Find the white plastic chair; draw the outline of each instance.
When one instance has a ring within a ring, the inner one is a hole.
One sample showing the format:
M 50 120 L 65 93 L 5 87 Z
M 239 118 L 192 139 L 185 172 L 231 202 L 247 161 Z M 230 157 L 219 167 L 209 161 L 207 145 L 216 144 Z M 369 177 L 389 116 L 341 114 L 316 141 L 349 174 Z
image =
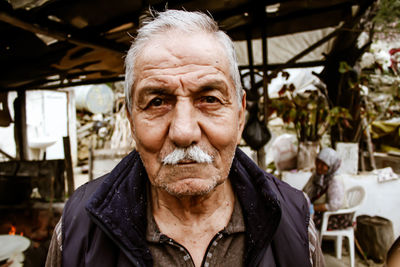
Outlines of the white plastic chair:
M 349 214 L 355 212 L 359 207 L 362 203 L 365 197 L 365 191 L 363 187 L 359 186 L 355 186 L 347 190 L 346 193 L 348 208 L 344 209 L 340 209 L 336 211 L 328 211 L 324 212 L 323 216 L 321 229 L 320 236 L 320 244 L 324 236 L 331 236 L 336 237 L 335 244 L 336 258 L 341 259 L 342 249 L 342 241 L 343 237 L 347 237 L 349 242 L 350 261 L 351 267 L 354 267 L 355 256 L 354 241 L 354 230 L 353 226 L 355 221 L 355 216 L 353 216 L 352 225 L 344 229 L 336 230 L 329 230 L 327 229 L 329 217 L 332 215 L 345 214 Z

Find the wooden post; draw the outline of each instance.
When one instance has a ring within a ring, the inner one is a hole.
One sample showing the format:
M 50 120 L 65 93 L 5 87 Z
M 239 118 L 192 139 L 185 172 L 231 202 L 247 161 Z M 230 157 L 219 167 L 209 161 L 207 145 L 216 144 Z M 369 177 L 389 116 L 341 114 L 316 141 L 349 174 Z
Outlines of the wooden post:
M 376 168 L 376 165 L 374 155 L 374 151 L 371 136 L 368 125 L 368 123 L 365 117 L 362 120 L 363 125 L 365 128 L 365 136 L 367 144 L 367 146 L 370 158 L 370 163 L 373 170 L 377 169 Z
M 14 102 L 14 111 L 15 115 L 14 122 L 14 137 L 16 145 L 16 159 L 23 161 L 28 159 L 28 145 L 27 138 L 26 115 L 26 95 L 25 91 L 18 91 L 18 96 Z
M 93 170 L 94 162 L 93 145 L 93 139 L 92 137 L 90 138 L 89 149 L 88 162 L 89 168 L 88 173 L 89 171 L 89 181 L 92 181 L 93 179 Z
M 64 136 L 63 139 L 64 151 L 65 161 L 65 165 L 67 176 L 68 192 L 68 196 L 71 196 L 74 191 L 75 188 L 73 171 L 71 153 L 70 144 L 70 140 L 69 136 Z
M 16 159 L 1 149 L 0 150 L 0 154 L 2 154 L 6 157 L 11 160 L 15 160 Z
M 254 65 L 253 56 L 252 42 L 251 35 L 251 29 L 250 27 L 246 33 L 246 39 L 247 43 L 248 57 L 250 72 L 250 80 L 251 86 L 250 90 L 257 90 L 257 88 L 255 88 Z M 261 169 L 266 170 L 265 158 L 265 154 L 264 147 L 263 147 L 255 152 L 257 152 L 257 163 L 258 165 Z M 264 72 L 267 70 L 265 69 L 264 68 Z M 264 73 L 264 77 L 265 77 L 265 74 Z
M 266 156 L 265 158 L 266 154 L 264 149 L 264 145 L 263 147 L 257 150 L 257 163 L 260 168 L 264 170 L 268 169 L 267 168 L 266 163 L 265 164 L 266 160 Z
M 53 217 L 53 205 L 55 193 L 55 188 L 54 190 L 55 184 L 55 169 L 53 166 L 53 168 L 50 180 L 50 198 L 48 210 L 49 214 L 49 219 L 52 219 Z
M 360 146 L 359 153 L 359 158 L 361 167 L 361 171 L 366 171 L 366 168 L 364 155 L 364 151 Z
M 261 20 L 266 24 L 261 26 L 262 50 L 263 72 L 263 93 L 264 103 L 264 120 L 266 127 L 268 126 L 269 108 L 269 97 L 268 86 L 269 82 L 268 69 L 268 35 L 266 30 L 267 20 L 267 16 L 265 12 L 261 12 L 265 19 Z
M 253 52 L 252 45 L 251 32 L 251 28 L 250 26 L 246 32 L 246 39 L 248 55 L 248 59 L 250 74 L 250 82 L 251 86 L 250 90 L 256 90 L 256 88 L 254 88 L 255 84 L 254 69 Z
M 264 109 L 263 113 L 264 117 L 264 123 L 267 128 L 268 126 L 269 108 L 269 104 L 270 100 L 269 99 L 268 86 L 269 82 L 268 71 L 268 45 L 267 41 L 268 39 L 268 35 L 266 30 L 267 20 L 267 16 L 265 12 L 262 12 L 263 19 L 262 21 L 261 28 L 262 48 L 263 70 L 263 87 Z M 266 155 L 264 146 L 258 150 L 257 153 L 258 165 L 261 169 L 266 170 Z

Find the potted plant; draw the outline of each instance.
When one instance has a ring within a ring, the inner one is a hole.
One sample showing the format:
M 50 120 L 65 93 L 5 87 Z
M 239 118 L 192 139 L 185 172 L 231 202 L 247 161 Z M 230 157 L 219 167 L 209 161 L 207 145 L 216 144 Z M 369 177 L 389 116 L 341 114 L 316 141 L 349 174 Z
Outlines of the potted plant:
M 284 84 L 279 92 L 279 98 L 271 99 L 270 106 L 271 113 L 275 113 L 279 117 L 287 124 L 292 126 L 295 130 L 298 141 L 298 152 L 297 169 L 312 169 L 314 166 L 315 158 L 319 150 L 321 137 L 329 130 L 331 126 L 336 124 L 345 125 L 349 125 L 349 120 L 351 116 L 347 109 L 339 107 L 333 107 L 328 98 L 324 86 L 320 84 L 316 86 L 313 90 L 305 90 L 299 93 L 293 84 Z

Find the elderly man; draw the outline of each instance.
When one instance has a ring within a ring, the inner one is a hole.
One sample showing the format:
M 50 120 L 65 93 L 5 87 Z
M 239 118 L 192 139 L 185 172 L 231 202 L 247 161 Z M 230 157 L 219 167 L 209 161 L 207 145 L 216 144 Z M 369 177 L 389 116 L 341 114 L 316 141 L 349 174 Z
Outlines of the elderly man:
M 219 30 L 216 22 L 203 13 L 170 10 L 158 14 L 140 28 L 126 58 L 126 99 L 132 134 L 138 149 L 126 157 L 110 173 L 83 186 L 74 193 L 66 204 L 62 218 L 55 230 L 46 266 L 252 266 L 322 266 L 323 260 L 312 223 L 309 219 L 307 203 L 302 193 L 281 182 L 257 167 L 243 152 L 236 148 L 241 138 L 245 118 L 245 97 L 242 89 L 232 42 L 226 34 Z

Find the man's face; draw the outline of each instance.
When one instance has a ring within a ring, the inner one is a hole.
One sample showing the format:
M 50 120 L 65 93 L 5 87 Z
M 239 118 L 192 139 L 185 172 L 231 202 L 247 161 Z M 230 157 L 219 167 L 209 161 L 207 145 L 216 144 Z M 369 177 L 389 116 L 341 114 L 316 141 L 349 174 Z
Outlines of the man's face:
M 207 193 L 227 179 L 234 154 L 236 146 L 240 140 L 244 122 L 245 101 L 244 97 L 239 106 L 234 86 L 229 71 L 229 64 L 222 46 L 208 34 L 186 34 L 172 31 L 153 38 L 141 52 L 135 63 L 135 72 L 136 78 L 133 90 L 133 102 L 130 120 L 134 139 L 152 185 L 165 190 L 169 193 L 176 196 L 189 196 L 202 195 Z M 213 157 L 211 163 L 198 163 L 192 160 L 183 160 L 175 164 L 163 165 L 162 160 L 177 148 L 186 148 L 190 146 L 197 146 Z

